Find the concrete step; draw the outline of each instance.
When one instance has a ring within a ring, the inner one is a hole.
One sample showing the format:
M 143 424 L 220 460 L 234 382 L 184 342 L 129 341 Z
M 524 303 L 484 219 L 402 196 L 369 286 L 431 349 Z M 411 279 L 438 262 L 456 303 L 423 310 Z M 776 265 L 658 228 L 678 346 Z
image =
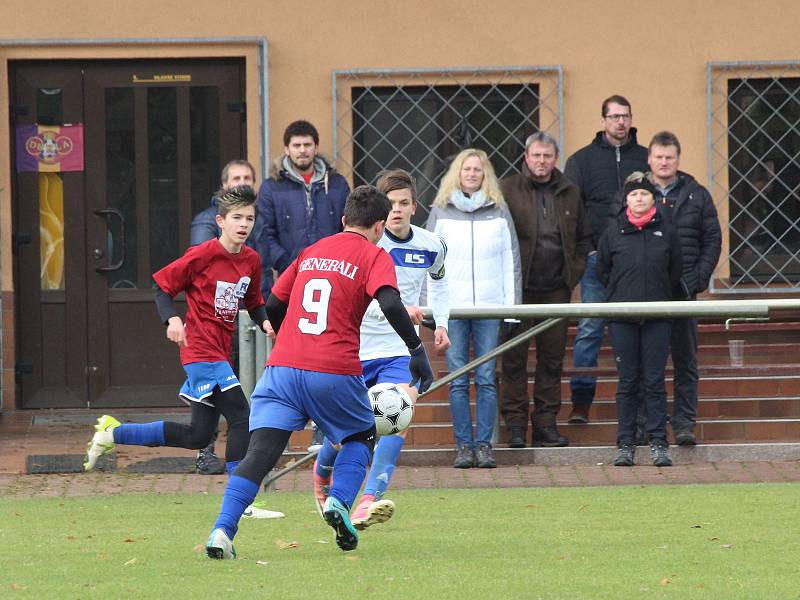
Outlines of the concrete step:
M 670 446 L 670 454 L 675 464 L 705 464 L 723 462 L 747 462 L 800 460 L 800 442 L 777 442 L 759 443 L 711 443 L 688 447 Z M 527 448 L 523 449 L 495 448 L 494 452 L 498 465 L 523 465 L 536 464 L 554 466 L 587 465 L 611 465 L 618 450 L 612 445 L 573 445 L 565 448 Z M 438 466 L 452 468 L 454 449 L 450 447 L 411 448 L 407 444 L 401 453 L 399 462 L 400 466 Z M 636 454 L 636 465 L 651 465 L 648 447 L 638 447 Z M 303 451 L 295 450 L 284 455 L 285 462 L 295 461 L 305 455 Z M 668 468 L 664 471 L 668 476 Z

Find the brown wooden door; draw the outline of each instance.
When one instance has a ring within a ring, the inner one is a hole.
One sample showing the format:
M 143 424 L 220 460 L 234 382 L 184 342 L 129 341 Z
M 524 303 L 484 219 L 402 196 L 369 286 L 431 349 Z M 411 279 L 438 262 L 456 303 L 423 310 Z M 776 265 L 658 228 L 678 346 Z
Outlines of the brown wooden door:
M 135 61 L 48 63 L 14 63 L 10 72 L 14 93 L 15 124 L 38 123 L 43 124 L 84 123 L 84 172 L 51 174 L 19 173 L 15 190 L 16 276 L 18 327 L 18 380 L 23 407 L 135 407 L 173 405 L 183 376 L 175 345 L 167 341 L 154 309 L 152 273 L 181 255 L 188 245 L 190 218 L 208 205 L 212 192 L 218 187 L 221 168 L 227 161 L 244 156 L 243 63 L 235 60 L 194 60 L 186 61 Z M 59 203 L 63 204 L 63 272 L 60 280 L 52 246 L 56 237 Z

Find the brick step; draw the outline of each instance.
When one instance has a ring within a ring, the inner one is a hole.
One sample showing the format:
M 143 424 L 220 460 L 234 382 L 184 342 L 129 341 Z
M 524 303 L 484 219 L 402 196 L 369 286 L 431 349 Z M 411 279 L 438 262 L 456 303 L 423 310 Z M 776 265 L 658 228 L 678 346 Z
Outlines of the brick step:
M 773 397 L 800 396 L 800 375 L 792 375 L 799 370 L 794 364 L 781 369 L 754 371 L 747 367 L 741 369 L 721 368 L 718 373 L 708 373 L 702 367 L 698 391 L 700 397 L 739 397 L 750 398 Z M 611 400 L 615 398 L 617 383 L 616 372 L 608 371 L 597 377 L 596 400 Z M 425 397 L 430 401 L 447 401 L 448 397 L 447 385 Z M 568 401 L 571 396 L 569 377 L 562 377 L 561 396 L 564 401 Z M 666 383 L 668 396 L 672 395 L 673 376 L 667 372 Z M 533 381 L 530 377 L 528 393 L 532 395 Z M 444 376 L 447 371 L 438 373 L 438 377 Z M 474 385 L 470 390 L 474 395 Z
M 800 397 L 777 397 L 775 398 L 700 398 L 698 405 L 698 417 L 702 419 L 746 418 L 755 419 L 786 418 L 800 418 Z M 451 415 L 448 401 L 429 401 L 425 398 L 415 406 L 414 424 L 450 423 Z M 600 400 L 594 402 L 590 410 L 590 421 L 616 420 L 616 403 L 612 400 Z M 568 402 L 563 402 L 557 420 L 566 422 L 573 406 Z M 672 412 L 673 403 L 671 398 L 668 402 L 668 412 Z M 531 402 L 531 413 L 534 406 Z

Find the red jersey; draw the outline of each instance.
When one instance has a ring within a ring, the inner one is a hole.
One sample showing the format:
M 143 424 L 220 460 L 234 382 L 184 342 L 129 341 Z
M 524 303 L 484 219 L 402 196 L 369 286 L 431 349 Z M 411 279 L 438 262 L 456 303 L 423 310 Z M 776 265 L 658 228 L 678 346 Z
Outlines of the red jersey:
M 154 280 L 165 293 L 173 297 L 184 290 L 188 307 L 185 321 L 186 345 L 180 348 L 180 358 L 183 365 L 198 362 L 229 361 L 231 338 L 239 308 L 239 301 L 243 298 L 246 309 L 251 310 L 265 303 L 260 292 L 261 280 L 261 265 L 258 253 L 245 245 L 238 254 L 229 253 L 216 238 L 196 246 L 190 247 L 185 254 L 153 275 Z
M 285 270 L 272 289 L 272 293 L 289 307 L 267 364 L 335 374 L 358 375 L 362 373 L 359 357 L 360 327 L 365 311 L 377 290 L 386 285 L 397 288 L 394 265 L 390 256 L 361 235 L 353 232 L 343 232 L 323 239 L 302 251 L 294 262 Z

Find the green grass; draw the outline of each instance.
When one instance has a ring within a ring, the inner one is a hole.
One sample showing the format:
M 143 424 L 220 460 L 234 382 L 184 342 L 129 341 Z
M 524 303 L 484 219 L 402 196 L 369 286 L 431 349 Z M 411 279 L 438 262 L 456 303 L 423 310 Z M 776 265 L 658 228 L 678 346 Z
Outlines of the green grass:
M 400 491 L 391 495 L 399 508 L 393 520 L 363 532 L 358 550 L 344 554 L 334 544 L 332 531 L 317 517 L 308 494 L 280 493 L 268 497 L 270 508 L 284 511 L 288 518 L 268 521 L 243 520 L 237 541 L 238 561 L 209 561 L 202 550 L 220 500 L 210 496 L 132 496 L 47 499 L 0 499 L 0 598 L 278 598 L 283 599 L 370 598 L 449 599 L 594 599 L 643 598 L 800 599 L 800 488 L 797 484 L 752 485 Z M 292 541 L 297 547 L 281 548 Z

